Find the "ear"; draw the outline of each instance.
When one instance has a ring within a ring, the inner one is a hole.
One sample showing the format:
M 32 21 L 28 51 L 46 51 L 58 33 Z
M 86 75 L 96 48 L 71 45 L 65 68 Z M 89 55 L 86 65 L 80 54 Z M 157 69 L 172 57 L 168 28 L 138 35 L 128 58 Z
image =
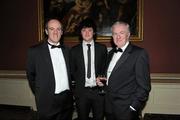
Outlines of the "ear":
M 131 34 L 129 32 L 128 34 L 128 38 L 129 38 Z
M 61 31 L 61 36 L 63 33 L 63 31 Z
M 48 32 L 46 28 L 45 31 L 46 35 L 48 35 Z

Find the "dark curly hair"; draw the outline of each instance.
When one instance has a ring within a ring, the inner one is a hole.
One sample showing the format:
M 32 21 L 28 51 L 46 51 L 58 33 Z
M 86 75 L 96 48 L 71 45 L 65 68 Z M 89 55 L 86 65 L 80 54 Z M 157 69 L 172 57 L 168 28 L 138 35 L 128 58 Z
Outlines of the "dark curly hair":
M 82 41 L 83 39 L 81 34 L 81 30 L 84 28 L 92 28 L 94 33 L 93 38 L 95 41 L 96 39 L 96 25 L 93 19 L 92 19 L 88 17 L 88 18 L 85 19 L 81 21 L 78 27 L 79 40 Z

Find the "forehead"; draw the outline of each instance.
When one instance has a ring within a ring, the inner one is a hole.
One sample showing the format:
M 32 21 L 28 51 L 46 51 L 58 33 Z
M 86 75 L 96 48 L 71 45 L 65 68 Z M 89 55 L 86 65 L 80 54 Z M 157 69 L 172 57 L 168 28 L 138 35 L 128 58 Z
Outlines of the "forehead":
M 82 31 L 87 30 L 93 30 L 93 28 L 91 27 L 84 27 L 80 30 Z
M 54 19 L 52 21 L 51 19 L 48 23 L 48 27 L 61 27 L 61 25 L 59 21 Z

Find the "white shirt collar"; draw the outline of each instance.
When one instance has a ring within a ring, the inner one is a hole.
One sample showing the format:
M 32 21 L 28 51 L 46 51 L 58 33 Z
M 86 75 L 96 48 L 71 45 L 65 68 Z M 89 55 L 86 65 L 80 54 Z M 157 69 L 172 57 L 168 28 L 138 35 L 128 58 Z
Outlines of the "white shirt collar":
M 52 43 L 49 39 L 48 42 L 52 45 L 60 45 L 60 42 L 56 43 L 58 44 Z
M 121 48 L 123 52 L 124 52 L 128 45 L 129 45 L 129 41 L 127 42 L 126 43 L 122 48 L 121 46 Z
M 91 44 L 92 47 L 94 44 L 94 40 L 90 41 L 92 42 L 86 42 L 84 39 L 82 43 L 83 43 L 83 45 Z

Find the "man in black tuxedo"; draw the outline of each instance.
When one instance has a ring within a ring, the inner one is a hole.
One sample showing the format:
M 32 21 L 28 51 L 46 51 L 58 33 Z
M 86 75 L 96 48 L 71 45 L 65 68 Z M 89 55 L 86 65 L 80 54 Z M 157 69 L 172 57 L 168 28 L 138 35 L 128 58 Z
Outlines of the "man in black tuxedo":
M 62 29 L 62 25 L 59 20 L 55 19 L 49 19 L 46 24 L 45 29 L 45 31 L 48 36 L 47 40 L 46 40 L 39 44 L 30 48 L 28 51 L 27 68 L 27 77 L 31 88 L 33 93 L 34 93 L 36 102 L 38 115 L 40 120 L 72 120 L 72 115 L 73 105 L 71 88 L 70 81 L 70 77 L 69 54 L 69 49 L 65 46 L 61 44 L 61 37 L 63 33 Z
M 130 33 L 130 29 L 128 24 L 124 22 L 117 22 L 112 25 L 112 36 L 115 46 L 109 53 L 107 63 L 108 63 L 107 68 L 107 92 L 105 96 L 105 101 L 106 120 L 137 120 L 141 119 L 139 117 L 142 109 L 148 99 L 149 94 L 151 87 L 150 83 L 150 79 L 149 60 L 147 52 L 144 49 L 134 45 L 129 42 Z M 98 85 L 102 85 L 99 80 L 100 79 L 97 79 L 97 83 Z
M 96 84 L 96 78 L 98 75 L 103 73 L 105 62 L 107 55 L 107 50 L 106 46 L 95 42 L 95 35 L 96 29 L 95 24 L 93 20 L 89 18 L 87 18 L 80 23 L 79 28 L 80 37 L 81 43 L 75 46 L 71 49 L 71 63 L 71 67 L 73 79 L 75 82 L 75 100 L 77 108 L 78 116 L 78 120 L 88 120 L 89 115 L 90 111 L 92 111 L 93 117 L 94 120 L 103 120 L 104 116 L 104 96 L 100 95 L 99 94 L 99 90 Z M 89 59 L 89 51 L 91 51 L 90 57 Z

